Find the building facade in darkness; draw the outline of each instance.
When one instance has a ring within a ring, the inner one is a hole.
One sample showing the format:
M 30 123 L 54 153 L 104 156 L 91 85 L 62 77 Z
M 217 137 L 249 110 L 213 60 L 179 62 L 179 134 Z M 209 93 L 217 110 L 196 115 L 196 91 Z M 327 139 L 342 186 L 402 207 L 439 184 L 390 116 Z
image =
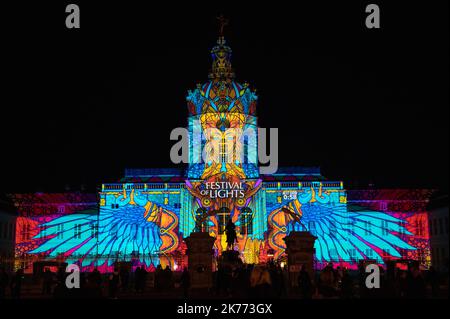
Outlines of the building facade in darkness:
M 448 273 L 449 265 L 449 214 L 448 195 L 441 195 L 439 196 L 434 196 L 429 205 L 429 228 L 431 252 L 432 265 L 440 272 Z
M 16 225 L 17 213 L 14 207 L 10 202 L 4 201 L 0 199 L 0 267 L 4 267 L 8 272 L 14 268 L 14 263 L 16 236 L 15 238 Z
M 417 197 L 407 199 L 404 191 L 371 191 L 347 192 L 342 181 L 327 180 L 317 167 L 282 167 L 272 174 L 262 174 L 258 163 L 257 96 L 249 84 L 237 82 L 231 64 L 231 49 L 221 35 L 212 50 L 212 67 L 207 81 L 187 93 L 189 145 L 189 164 L 186 170 L 176 169 L 127 169 L 123 178 L 116 183 L 103 183 L 98 195 L 65 194 L 13 195 L 21 213 L 17 223 L 18 240 L 15 254 L 25 261 L 39 258 L 58 259 L 77 264 L 85 270 L 91 270 L 95 267 L 105 272 L 112 270 L 115 262 L 124 260 L 152 271 L 158 264 L 169 265 L 174 269 L 187 264 L 185 239 L 194 231 L 205 231 L 216 238 L 214 251 L 217 257 L 226 247 L 225 225 L 231 220 L 236 226 L 238 238 L 235 248 L 245 263 L 262 263 L 270 259 L 283 260 L 285 247 L 283 238 L 292 231 L 309 231 L 318 238 L 315 243 L 316 267 L 332 262 L 352 267 L 362 260 L 369 259 L 382 263 L 388 260 L 419 260 L 425 267 L 430 264 L 428 229 L 425 206 L 429 191 L 412 191 Z M 52 209 L 38 210 L 47 205 Z

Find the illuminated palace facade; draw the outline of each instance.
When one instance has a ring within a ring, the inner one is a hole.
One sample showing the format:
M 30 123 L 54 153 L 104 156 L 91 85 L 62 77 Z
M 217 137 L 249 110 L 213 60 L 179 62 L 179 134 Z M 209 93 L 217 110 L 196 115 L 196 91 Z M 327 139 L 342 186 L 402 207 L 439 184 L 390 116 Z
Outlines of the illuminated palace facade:
M 283 238 L 292 231 L 309 231 L 317 237 L 315 244 L 316 267 L 332 262 L 352 267 L 362 260 L 368 259 L 383 263 L 387 260 L 419 260 L 425 267 L 430 263 L 426 205 L 431 192 L 424 190 L 373 190 L 347 191 L 342 181 L 329 181 L 322 176 L 319 168 L 294 167 L 280 168 L 273 174 L 261 174 L 256 160 L 242 161 L 239 156 L 230 159 L 228 151 L 254 159 L 257 155 L 255 138 L 239 139 L 229 131 L 240 132 L 249 128 L 257 132 L 256 104 L 257 96 L 247 83 L 237 83 L 231 65 L 231 49 L 221 36 L 212 51 L 212 68 L 207 82 L 188 92 L 189 166 L 185 169 L 128 169 L 118 183 L 102 184 L 98 194 L 67 193 L 61 194 L 17 194 L 12 196 L 20 213 L 16 227 L 16 265 L 30 269 L 32 262 L 38 260 L 56 260 L 79 264 L 87 272 L 95 267 L 104 272 L 112 271 L 116 261 L 128 261 L 135 267 L 140 266 L 152 271 L 158 264 L 169 265 L 174 269 L 187 265 L 185 238 L 195 231 L 205 231 L 215 238 L 214 252 L 217 257 L 226 247 L 225 226 L 230 219 L 235 223 L 238 237 L 235 248 L 246 263 L 261 263 L 285 258 Z M 206 156 L 203 161 L 196 160 L 201 154 L 204 149 Z M 199 131 L 201 138 L 193 138 Z

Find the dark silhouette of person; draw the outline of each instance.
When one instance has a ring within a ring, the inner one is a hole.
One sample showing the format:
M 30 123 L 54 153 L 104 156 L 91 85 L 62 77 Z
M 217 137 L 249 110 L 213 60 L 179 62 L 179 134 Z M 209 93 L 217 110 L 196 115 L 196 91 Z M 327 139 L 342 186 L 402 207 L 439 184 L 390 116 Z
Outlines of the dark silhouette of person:
M 219 267 L 215 274 L 216 278 L 216 295 L 221 295 L 223 287 L 223 272 L 224 274 L 223 268 L 224 267 L 220 266 Z
M 101 274 L 97 268 L 95 268 L 92 274 L 93 279 L 96 285 L 100 288 L 101 288 L 102 282 L 102 278 Z
M 403 270 L 399 270 L 396 282 L 396 284 L 398 288 L 398 295 L 400 298 L 404 298 L 407 296 L 408 282 L 408 276 L 407 272 Z
M 341 281 L 341 298 L 345 299 L 349 299 L 352 298 L 353 294 L 353 287 L 354 285 L 353 280 L 349 273 L 348 269 L 344 268 L 343 273 Z
M 164 270 L 164 282 L 165 282 L 164 286 L 169 289 L 173 288 L 173 274 L 171 269 L 169 265 L 166 265 L 165 269 Z
M 221 284 L 222 284 L 222 288 L 227 297 L 230 297 L 231 293 L 232 272 L 232 269 L 230 265 L 225 265 L 223 268 Z
M 11 291 L 11 295 L 13 299 L 20 299 L 21 297 L 21 292 L 22 284 L 24 277 L 24 273 L 23 269 L 18 269 L 12 279 L 10 285 Z
M 135 285 L 135 291 L 136 293 L 141 292 L 141 285 L 142 277 L 141 268 L 139 267 L 137 267 L 135 271 L 135 277 L 134 275 Z
M 66 274 L 65 269 L 65 268 L 61 266 L 62 267 L 59 267 L 56 274 L 57 280 L 59 282 L 60 282 L 65 285 Z
M 120 275 L 120 279 L 121 283 L 122 291 L 124 291 L 124 292 L 128 290 L 129 280 L 129 272 L 127 268 L 125 267 L 121 267 L 119 275 Z
M 147 272 L 144 267 L 137 267 L 135 273 L 135 289 L 137 293 L 143 293 L 146 285 L 146 280 Z
M 9 278 L 8 274 L 5 269 L 5 268 L 2 267 L 0 270 L 0 299 L 5 299 L 6 295 L 6 287 L 8 286 L 9 282 Z
M 319 276 L 319 291 L 325 298 L 333 297 L 335 293 L 335 276 L 333 266 L 330 262 L 321 272 Z
M 250 278 L 250 286 L 251 284 L 253 294 L 252 297 L 256 297 L 258 299 L 271 297 L 270 293 L 272 288 L 272 280 L 269 272 L 266 266 L 258 265 L 253 268 Z
M 183 294 L 184 298 L 188 298 L 188 294 L 190 286 L 190 275 L 187 268 L 185 267 L 183 270 L 181 277 L 181 285 L 183 289 Z
M 427 275 L 427 279 L 431 287 L 432 295 L 433 298 L 437 298 L 439 295 L 439 274 L 433 266 L 431 266 L 428 271 Z
M 246 281 L 244 265 L 243 264 L 239 264 L 233 269 L 232 282 L 232 293 L 233 297 L 241 298 L 245 298 L 246 289 L 247 289 L 246 285 Z
M 281 294 L 282 294 L 281 290 L 283 280 L 281 271 L 281 267 L 280 267 L 273 262 L 269 262 L 269 271 L 272 282 L 272 288 L 271 293 L 272 297 L 280 298 Z
M 155 287 L 158 292 L 161 292 L 163 288 L 162 278 L 163 272 L 162 266 L 159 263 L 155 271 Z
M 141 269 L 141 274 L 140 287 L 140 291 L 143 292 L 144 292 L 146 286 L 147 274 L 148 274 L 147 270 L 143 267 Z
M 98 280 L 98 275 L 93 272 L 91 272 L 87 277 L 84 290 L 88 297 L 91 298 L 98 298 L 102 297 L 102 290 L 100 284 L 99 286 L 99 282 L 101 282 L 101 276 Z
M 227 245 L 227 250 L 233 250 L 234 244 L 237 238 L 237 236 L 234 223 L 230 219 L 227 224 L 225 229 Z
M 119 272 L 117 268 L 115 268 L 113 273 L 109 276 L 108 286 L 109 290 L 109 297 L 113 299 L 117 299 L 117 295 L 120 281 L 120 277 Z
M 418 266 L 413 266 L 410 271 L 408 275 L 407 284 L 407 297 L 409 298 L 416 299 L 420 299 L 425 298 L 426 292 L 426 286 L 425 281 Z
M 303 299 L 312 299 L 313 292 L 313 288 L 310 276 L 308 272 L 306 271 L 306 267 L 303 265 L 299 274 L 298 279 L 298 285 L 300 289 L 301 293 Z
M 48 268 L 46 268 L 43 275 L 43 281 L 42 294 L 47 294 L 47 295 L 51 294 L 51 290 L 53 282 L 53 272 Z

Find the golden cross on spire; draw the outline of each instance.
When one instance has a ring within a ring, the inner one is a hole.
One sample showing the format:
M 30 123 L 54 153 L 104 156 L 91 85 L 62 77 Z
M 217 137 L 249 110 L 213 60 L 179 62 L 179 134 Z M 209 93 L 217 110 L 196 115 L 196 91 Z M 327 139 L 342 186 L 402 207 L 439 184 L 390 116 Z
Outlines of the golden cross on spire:
M 229 21 L 230 20 L 226 19 L 222 14 L 218 17 L 217 17 L 219 28 L 219 36 L 222 37 L 224 36 L 224 27 L 228 25 Z

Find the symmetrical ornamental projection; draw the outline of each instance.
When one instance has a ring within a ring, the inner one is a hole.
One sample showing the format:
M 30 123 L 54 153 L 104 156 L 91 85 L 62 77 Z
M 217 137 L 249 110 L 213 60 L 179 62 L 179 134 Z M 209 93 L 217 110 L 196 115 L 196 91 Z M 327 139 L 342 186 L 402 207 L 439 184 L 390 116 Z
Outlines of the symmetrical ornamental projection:
M 346 191 L 342 182 L 327 181 L 317 168 L 281 168 L 274 175 L 259 175 L 257 161 L 242 161 L 242 158 L 256 158 L 256 139 L 248 139 L 241 142 L 229 134 L 229 127 L 241 132 L 250 127 L 257 133 L 256 95 L 247 84 L 237 83 L 231 64 L 231 50 L 222 35 L 211 52 L 213 63 L 208 82 L 188 92 L 187 101 L 189 114 L 188 127 L 191 137 L 198 131 L 203 133 L 201 139 L 192 139 L 190 146 L 190 164 L 185 174 L 173 169 L 155 169 L 127 170 L 124 178 L 117 184 L 104 184 L 98 195 L 75 194 L 18 194 L 13 196 L 21 215 L 18 219 L 16 255 L 19 266 L 31 267 L 32 262 L 39 259 L 60 260 L 80 265 L 83 270 L 91 270 L 95 267 L 104 272 L 111 271 L 117 261 L 129 261 L 135 267 L 140 266 L 152 271 L 158 264 L 170 265 L 173 270 L 186 265 L 184 238 L 196 231 L 204 231 L 216 238 L 214 249 L 217 257 L 226 247 L 225 226 L 230 219 L 236 224 L 238 239 L 234 249 L 239 251 L 243 260 L 248 263 L 261 263 L 272 258 L 278 260 L 285 258 L 283 238 L 292 231 L 309 231 L 318 238 L 315 243 L 315 258 L 318 264 L 336 262 L 352 267 L 361 260 L 372 259 L 380 263 L 390 260 L 415 259 L 427 266 L 429 261 L 428 229 L 425 206 L 430 193 L 426 191 Z M 207 132 L 211 128 L 218 130 L 222 135 L 209 136 Z M 193 160 L 200 158 L 199 150 L 205 149 L 206 156 L 204 161 Z M 237 156 L 230 159 L 230 149 Z M 215 154 L 219 160 L 210 160 Z

